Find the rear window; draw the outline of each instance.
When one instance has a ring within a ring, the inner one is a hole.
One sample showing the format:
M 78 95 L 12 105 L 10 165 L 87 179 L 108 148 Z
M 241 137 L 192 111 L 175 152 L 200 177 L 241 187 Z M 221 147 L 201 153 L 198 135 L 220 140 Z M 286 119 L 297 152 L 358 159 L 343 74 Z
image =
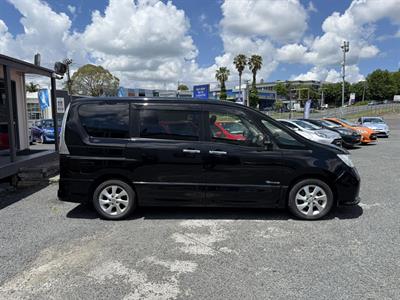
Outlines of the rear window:
M 79 107 L 79 115 L 81 122 L 81 124 L 89 136 L 103 138 L 129 138 L 129 103 L 95 103 L 91 104 L 84 104 Z
M 200 140 L 200 113 L 195 111 L 165 110 L 155 110 L 147 109 L 140 112 L 140 137 L 149 138 L 161 139 L 184 140 L 196 141 Z

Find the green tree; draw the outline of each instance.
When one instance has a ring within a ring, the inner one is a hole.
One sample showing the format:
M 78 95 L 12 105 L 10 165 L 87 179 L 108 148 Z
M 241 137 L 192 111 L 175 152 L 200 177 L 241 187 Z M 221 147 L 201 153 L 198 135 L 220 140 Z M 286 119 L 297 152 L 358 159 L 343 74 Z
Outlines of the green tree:
M 32 92 L 30 93 L 37 92 L 39 89 L 39 85 L 37 84 L 32 83 L 34 82 L 29 82 L 28 86 L 27 84 L 25 88 L 27 92 Z
M 254 107 L 257 106 L 258 102 L 259 102 L 258 91 L 256 87 L 256 77 L 257 73 L 262 67 L 262 65 L 263 61 L 261 56 L 259 55 L 252 55 L 248 61 L 248 65 L 250 70 L 251 71 L 253 76 L 252 85 L 249 95 L 250 105 Z
M 355 102 L 366 101 L 370 99 L 370 95 L 368 86 L 366 81 L 359 81 L 361 82 L 354 83 L 350 85 L 349 92 L 355 94 Z
M 280 111 L 284 106 L 283 101 L 279 100 L 276 100 L 274 104 L 274 108 L 276 111 Z
M 188 91 L 189 89 L 187 85 L 183 84 L 179 84 L 178 89 L 180 91 Z
M 395 93 L 396 95 L 400 95 L 400 68 L 398 71 L 394 72 L 391 73 L 391 75 L 395 88 Z
M 275 89 L 277 93 L 277 95 L 282 97 L 286 99 L 288 98 L 288 88 L 284 83 L 280 82 L 275 86 Z
M 225 67 L 220 67 L 220 68 L 216 70 L 215 78 L 219 81 L 221 89 L 220 94 L 220 98 L 221 100 L 225 100 L 227 99 L 226 88 L 225 82 L 227 81 L 230 74 L 230 70 Z
M 247 57 L 243 54 L 238 54 L 234 59 L 234 64 L 239 74 L 239 90 L 241 95 L 241 84 L 242 74 L 244 70 L 246 65 L 247 65 Z
M 119 85 L 119 79 L 113 75 L 107 70 L 100 66 L 96 66 L 91 64 L 87 64 L 79 68 L 73 75 L 71 79 L 72 81 L 72 93 L 75 94 L 93 96 L 116 96 Z
M 325 103 L 331 105 L 329 106 L 334 106 L 341 105 L 341 98 L 342 92 L 341 83 L 327 83 L 322 85 L 322 89 L 324 89 L 324 101 Z
M 380 101 L 388 99 L 392 99 L 396 91 L 396 84 L 394 80 L 393 76 L 389 71 L 385 70 L 378 69 L 370 73 L 367 77 L 367 82 L 369 90 L 371 96 L 371 100 L 376 100 Z

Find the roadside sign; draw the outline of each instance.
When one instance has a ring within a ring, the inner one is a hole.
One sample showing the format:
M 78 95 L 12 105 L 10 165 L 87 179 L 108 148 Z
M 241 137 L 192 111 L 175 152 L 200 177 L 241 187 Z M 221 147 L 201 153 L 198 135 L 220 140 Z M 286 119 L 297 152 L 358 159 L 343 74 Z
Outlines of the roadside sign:
M 209 89 L 210 85 L 208 84 L 203 85 L 193 86 L 193 98 L 198 99 L 209 99 Z

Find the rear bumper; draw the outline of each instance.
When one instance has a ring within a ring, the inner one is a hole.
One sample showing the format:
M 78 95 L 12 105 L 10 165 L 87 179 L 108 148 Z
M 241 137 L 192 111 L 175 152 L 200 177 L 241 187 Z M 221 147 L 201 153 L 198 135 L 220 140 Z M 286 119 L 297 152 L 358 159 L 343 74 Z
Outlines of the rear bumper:
M 357 170 L 354 168 L 349 168 L 341 174 L 336 181 L 337 199 L 337 206 L 346 206 L 357 205 L 360 201 L 359 193 L 360 189 L 360 177 Z
M 93 180 L 76 180 L 60 179 L 59 183 L 58 196 L 59 200 L 61 201 L 77 203 L 85 203 L 90 201 L 90 193 L 91 187 Z

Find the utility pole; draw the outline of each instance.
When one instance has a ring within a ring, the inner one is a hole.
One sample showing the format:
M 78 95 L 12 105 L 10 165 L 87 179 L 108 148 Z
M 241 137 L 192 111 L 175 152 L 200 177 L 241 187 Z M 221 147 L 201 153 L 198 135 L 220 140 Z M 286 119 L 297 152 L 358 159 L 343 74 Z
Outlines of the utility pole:
M 344 106 L 345 100 L 345 71 L 346 57 L 346 53 L 349 52 L 349 41 L 343 41 L 343 43 L 341 46 L 342 51 L 343 53 L 342 70 L 342 107 Z
M 244 98 L 243 100 L 245 104 L 245 105 L 250 106 L 249 99 L 249 80 L 246 80 L 246 101 Z
M 70 66 L 72 63 L 73 62 L 72 59 L 66 58 L 63 61 L 67 68 L 67 86 L 68 94 L 70 95 L 72 94 L 71 90 L 72 88 L 72 84 L 70 76 Z

